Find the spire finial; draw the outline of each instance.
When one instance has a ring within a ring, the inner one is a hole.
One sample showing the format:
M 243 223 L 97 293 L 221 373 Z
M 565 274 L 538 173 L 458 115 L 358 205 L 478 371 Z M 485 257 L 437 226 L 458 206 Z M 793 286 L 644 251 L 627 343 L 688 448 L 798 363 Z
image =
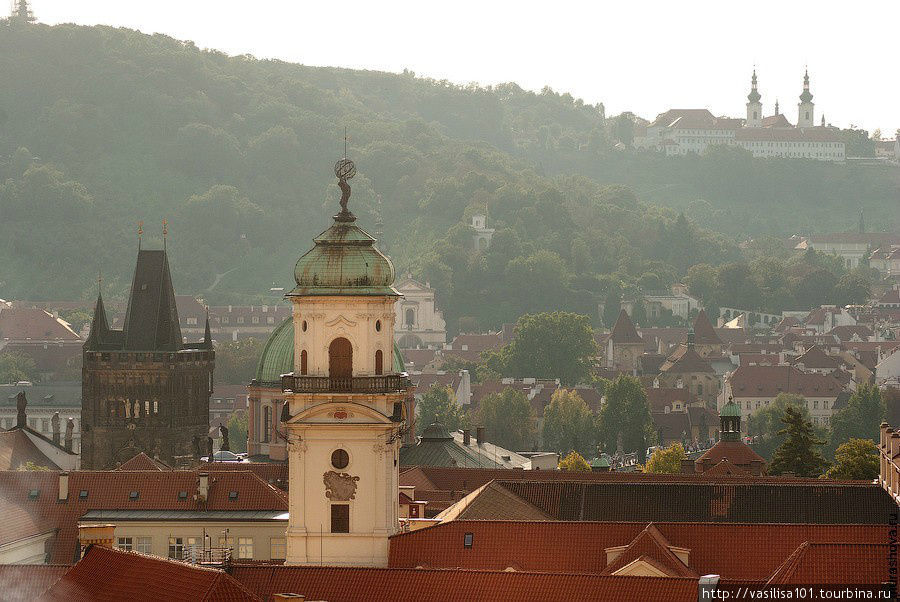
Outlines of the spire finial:
M 143 224 L 145 223 L 141 219 L 138 223 L 138 231 L 137 229 L 138 237 L 138 241 L 139 245 L 138 246 L 140 252 L 142 246 Z
M 164 250 L 167 250 L 167 242 L 168 226 L 168 222 L 166 218 L 163 218 L 162 223 L 163 230 L 162 228 L 162 230 L 164 246 Z
M 356 167 L 352 160 L 348 159 L 346 155 L 347 136 L 345 127 L 345 134 L 344 138 L 345 150 L 344 157 L 337 161 L 334 166 L 334 173 L 338 180 L 338 184 L 342 192 L 340 203 L 341 209 L 334 219 L 341 222 L 350 222 L 355 221 L 355 216 L 349 210 L 347 205 L 351 192 L 348 180 L 353 178 L 356 174 Z
M 102 292 L 102 270 L 98 269 L 98 275 L 97 279 L 98 287 L 98 296 L 103 293 Z

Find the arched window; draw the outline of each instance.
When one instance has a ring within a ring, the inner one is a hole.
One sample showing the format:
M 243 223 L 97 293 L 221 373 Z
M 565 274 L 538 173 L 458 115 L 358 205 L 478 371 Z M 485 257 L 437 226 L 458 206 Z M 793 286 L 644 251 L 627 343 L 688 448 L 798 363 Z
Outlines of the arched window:
M 375 375 L 383 375 L 383 353 L 381 349 L 375 351 Z
M 406 318 L 405 323 L 409 326 L 414 325 L 415 321 L 415 313 L 412 308 L 407 309 L 405 314 Z
M 329 376 L 332 378 L 348 378 L 352 376 L 352 346 L 349 340 L 345 338 L 337 338 L 329 345 Z
M 308 357 L 307 350 L 301 350 L 300 365 L 300 371 L 301 375 L 308 375 Z

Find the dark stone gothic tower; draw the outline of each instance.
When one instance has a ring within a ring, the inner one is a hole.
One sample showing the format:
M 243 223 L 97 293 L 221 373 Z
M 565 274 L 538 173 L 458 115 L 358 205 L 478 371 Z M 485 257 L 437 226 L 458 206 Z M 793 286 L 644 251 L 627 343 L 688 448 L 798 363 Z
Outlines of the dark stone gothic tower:
M 98 296 L 89 336 L 83 347 L 82 439 L 81 466 L 85 469 L 110 469 L 142 451 L 171 465 L 182 465 L 194 461 L 207 448 L 209 402 L 213 383 L 214 353 L 208 327 L 203 342 L 183 343 L 166 252 L 162 250 L 139 250 L 132 286 L 122 331 L 109 328 L 102 297 Z

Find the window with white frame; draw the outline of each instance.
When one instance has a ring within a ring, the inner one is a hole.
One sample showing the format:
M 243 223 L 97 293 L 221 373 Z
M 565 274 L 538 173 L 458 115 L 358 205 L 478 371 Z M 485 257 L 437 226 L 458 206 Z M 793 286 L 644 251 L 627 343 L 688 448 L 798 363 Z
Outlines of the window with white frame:
M 149 554 L 151 553 L 152 545 L 152 538 L 148 536 L 143 537 L 137 537 L 135 543 L 135 550 L 142 553 Z
M 250 537 L 240 537 L 238 539 L 237 558 L 244 559 L 253 559 L 253 539 Z
M 270 559 L 275 560 L 282 560 L 286 558 L 286 538 L 271 538 L 270 543 Z
M 168 557 L 175 559 L 182 559 L 184 552 L 184 542 L 183 538 L 179 537 L 169 537 L 168 550 Z
M 116 547 L 119 549 L 129 551 L 133 550 L 133 537 L 118 537 Z

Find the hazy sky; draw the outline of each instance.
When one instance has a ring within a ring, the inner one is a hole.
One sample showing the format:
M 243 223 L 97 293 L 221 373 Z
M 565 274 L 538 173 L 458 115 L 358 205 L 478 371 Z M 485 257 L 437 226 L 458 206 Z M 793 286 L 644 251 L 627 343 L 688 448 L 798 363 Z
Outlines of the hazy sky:
M 458 82 L 492 83 L 514 81 L 525 88 L 538 90 L 546 85 L 592 103 L 603 102 L 609 115 L 627 109 L 649 118 L 669 108 L 707 107 L 715 113 L 743 117 L 752 66 L 757 65 L 765 114 L 771 114 L 777 97 L 783 112 L 795 123 L 804 65 L 809 65 L 817 124 L 823 112 L 829 122 L 845 127 L 851 124 L 892 135 L 900 125 L 900 3 L 896 0 L 840 2 L 794 1 L 625 1 L 603 2 L 471 0 L 410 2 L 199 0 L 31 0 L 35 14 L 43 23 L 107 24 L 163 33 L 232 54 L 247 54 L 309 64 L 396 71 L 408 68 L 421 75 Z

